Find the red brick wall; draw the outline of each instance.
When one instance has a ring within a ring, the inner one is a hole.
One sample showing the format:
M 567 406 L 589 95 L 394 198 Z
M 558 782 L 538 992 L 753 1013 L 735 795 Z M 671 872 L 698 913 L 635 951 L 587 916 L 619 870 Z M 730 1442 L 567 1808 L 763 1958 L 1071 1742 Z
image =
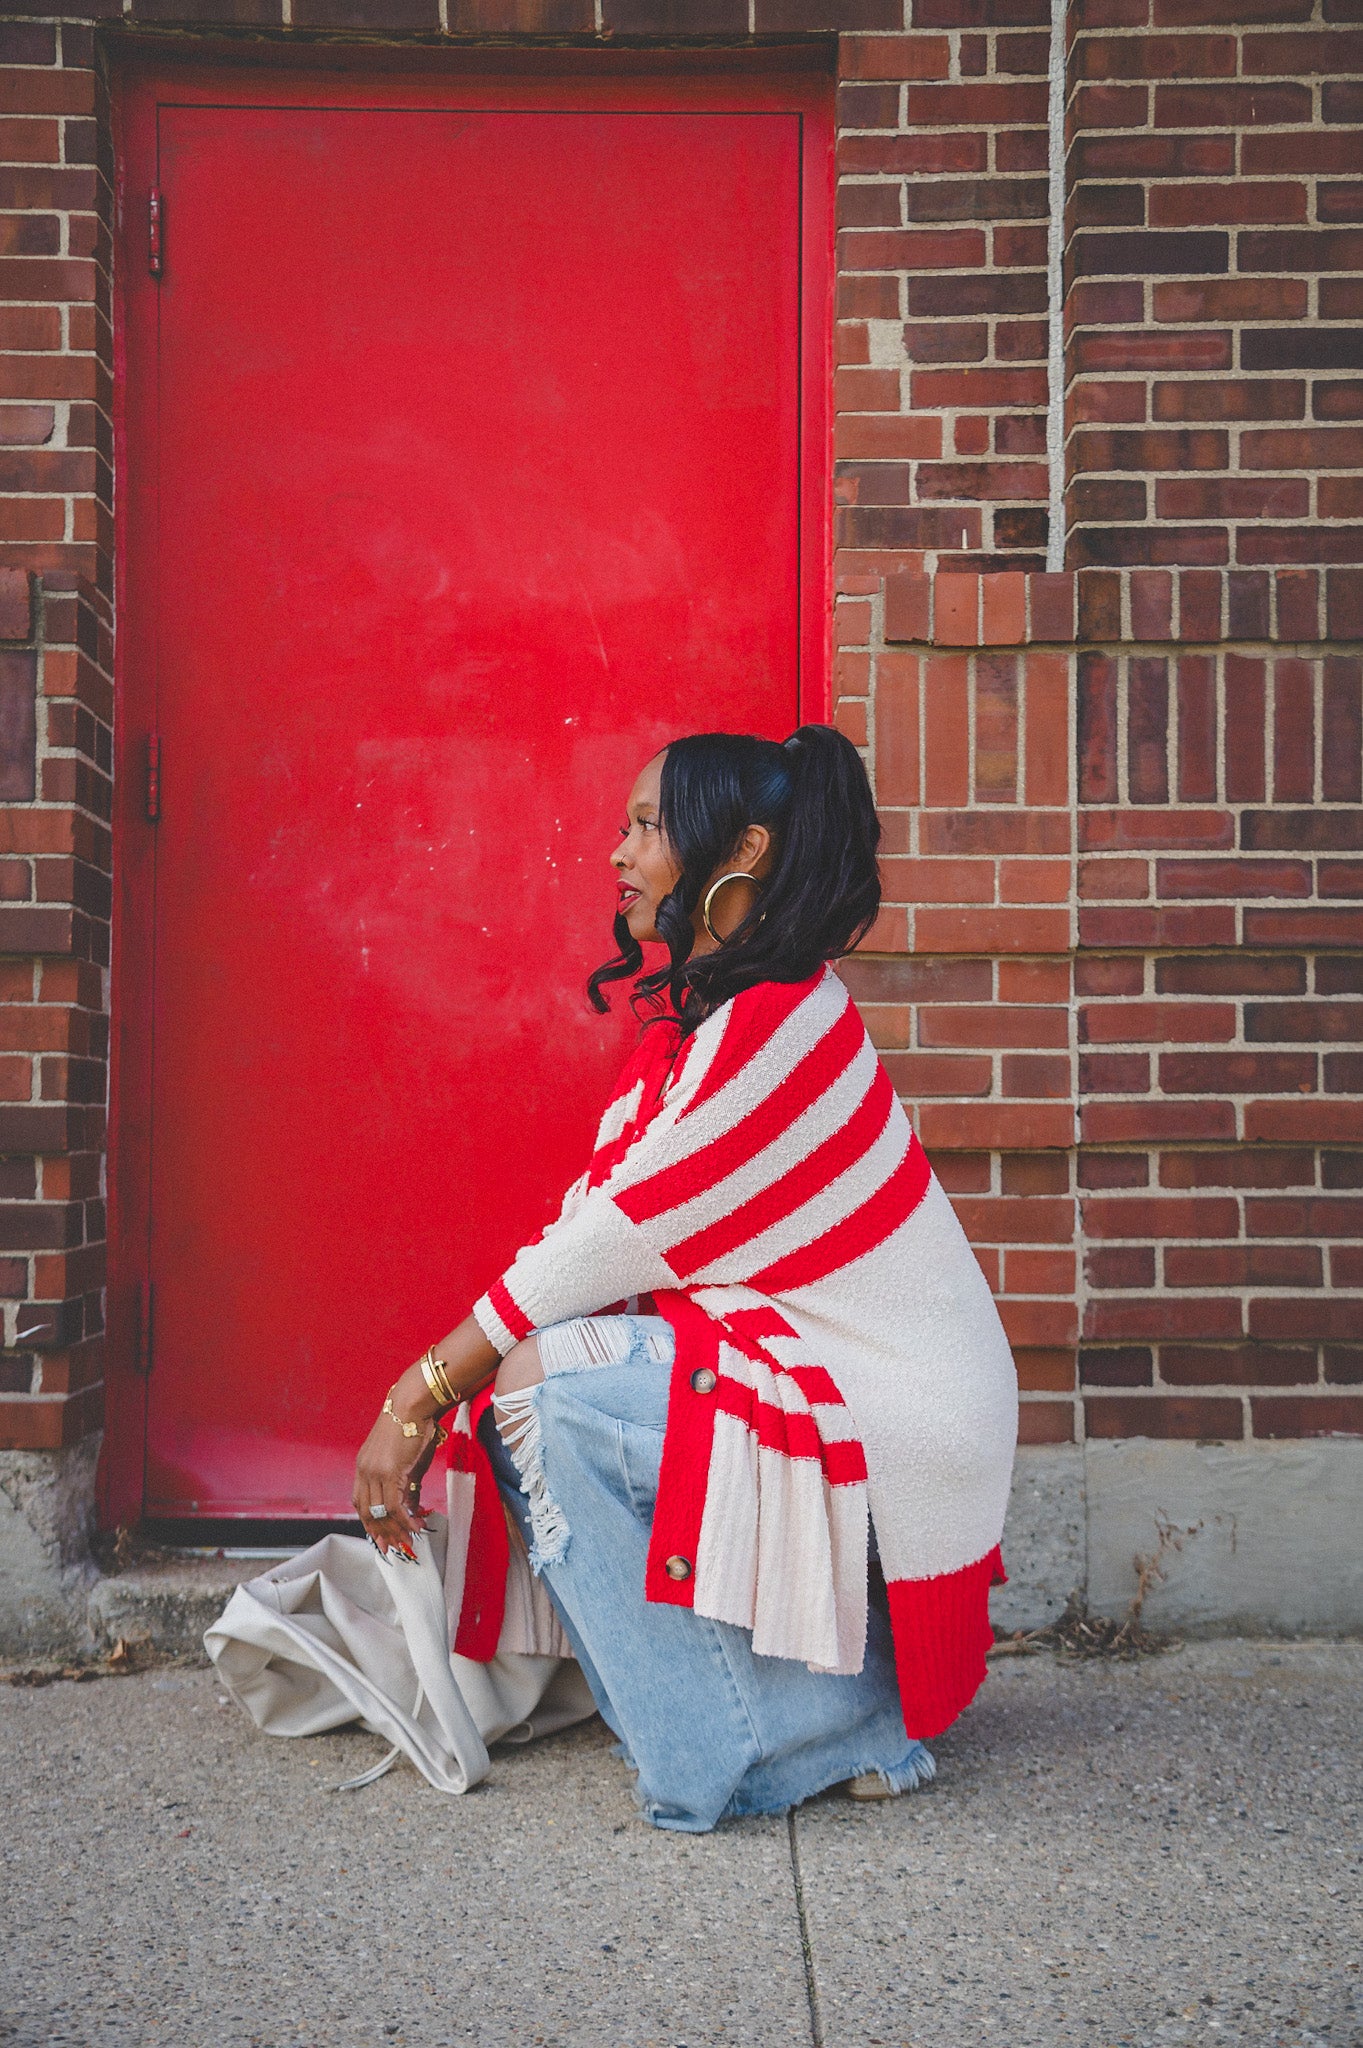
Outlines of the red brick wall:
M 1046 567 L 1047 111 L 1048 0 L 1011 0 L 991 9 L 974 0 L 915 0 L 912 33 L 844 36 L 840 44 L 837 348 L 837 536 L 840 548 L 864 557 L 867 568 L 927 557 L 957 569 Z
M 1363 601 L 1358 314 L 1363 298 L 1357 30 L 1334 18 L 1356 0 L 1072 0 L 1067 108 L 1063 408 L 1067 574 L 1048 575 L 1048 5 L 1033 0 L 402 0 L 292 0 L 294 30 L 543 38 L 606 45 L 839 35 L 836 719 L 865 748 L 886 823 L 886 908 L 872 948 L 846 970 L 999 1296 L 1019 1357 L 1027 1441 L 1122 1433 L 1232 1438 L 1363 1428 L 1357 1387 L 1363 1310 L 1363 959 L 1360 683 Z M 36 5 L 0 26 L 0 560 L 20 576 L 0 580 L 0 1020 L 1 1444 L 57 1444 L 95 1426 L 99 1411 L 112 615 L 108 124 L 95 39 L 126 28 L 122 0 L 88 0 L 55 25 Z M 135 0 L 131 17 L 192 42 L 197 23 L 282 24 L 282 0 Z
M 1362 1431 L 1363 1267 L 1363 659 L 1337 644 L 1360 636 L 1363 572 L 1243 577 L 1207 572 L 964 577 L 892 575 L 877 608 L 849 593 L 839 611 L 867 641 L 872 759 L 887 829 L 887 907 L 877 941 L 915 957 L 858 960 L 847 972 L 997 1290 L 1020 1365 L 1024 1440 L 1143 1435 L 1224 1439 Z M 1223 639 L 1220 624 L 1252 598 L 1260 641 Z M 1066 809 L 1071 693 L 1077 722 L 1077 809 Z M 1078 916 L 1072 960 L 1066 954 L 1071 900 Z M 862 702 L 838 707 L 857 730 Z
M 1080 655 L 1079 994 L 1081 1133 L 1079 1179 L 1086 1273 L 1081 1370 L 1088 1430 L 1096 1435 L 1277 1436 L 1363 1429 L 1363 1330 L 1363 818 L 1363 667 L 1357 654 L 1329 653 L 1304 632 L 1295 644 L 1097 649 Z
M 0 25 L 0 558 L 0 635 L 26 670 L 33 729 L 23 742 L 35 798 L 0 808 L 0 1186 L 0 1268 L 5 1309 L 5 1349 L 0 1358 L 0 1442 L 27 1448 L 69 1443 L 100 1424 L 105 1230 L 103 1154 L 107 1098 L 112 732 L 112 473 L 108 103 L 96 62 L 91 21 L 10 20 Z
M 1363 383 L 1346 372 L 1363 370 L 1363 190 L 1358 131 L 1363 30 L 1343 25 L 1359 11 L 1347 1 L 1274 0 L 1081 0 L 1073 43 L 1068 225 L 1070 553 L 1071 564 L 1274 565 L 1359 562 L 1363 547 Z
M 36 714 L 29 746 L 36 755 L 35 800 L 0 808 L 0 1172 L 0 1295 L 5 1307 L 5 1349 L 0 1355 L 0 1440 L 19 1448 L 52 1448 L 76 1439 L 100 1424 L 105 1231 L 103 1155 L 107 1098 L 112 690 L 110 633 L 88 591 L 56 573 L 47 582 L 12 569 L 0 570 L 0 634 L 13 643 L 0 656 L 22 679 Z
M 1363 1348 L 1363 1164 L 1362 915 L 1359 688 L 1363 577 L 1342 565 L 1363 559 L 1357 508 L 1359 349 L 1363 197 L 1357 31 L 1335 21 L 1349 1 L 1223 0 L 1082 0 L 1070 9 L 1065 295 L 1066 561 L 1080 576 L 1014 576 L 1045 548 L 1044 335 L 1033 330 L 1031 384 L 971 383 L 970 358 L 1001 366 L 1028 283 L 1045 285 L 1043 241 L 1014 233 L 983 174 L 1022 167 L 1014 147 L 1043 141 L 1044 91 L 1004 95 L 966 80 L 1045 65 L 1044 12 L 1014 0 L 918 0 L 909 35 L 844 39 L 843 122 L 840 152 L 846 222 L 878 203 L 878 228 L 843 232 L 839 360 L 890 359 L 884 319 L 899 288 L 905 358 L 898 407 L 884 372 L 841 372 L 838 719 L 869 746 L 893 852 L 880 943 L 916 955 L 853 970 L 944 1179 L 958 1197 L 1018 1350 L 1025 1439 L 1134 1435 L 1240 1438 L 1363 1429 L 1357 1385 Z M 954 220 L 981 203 L 990 269 L 962 278 L 963 245 L 910 233 L 959 140 Z M 1077 723 L 1074 816 L 1059 773 L 1041 789 L 1071 692 Z M 951 475 L 976 515 L 959 533 L 930 524 Z M 901 96 L 869 97 L 900 43 Z M 922 117 L 956 92 L 957 126 L 943 135 Z M 889 237 L 892 172 L 904 177 L 898 240 Z M 918 80 L 946 61 L 942 99 L 925 101 Z M 999 461 L 1026 451 L 1030 473 Z

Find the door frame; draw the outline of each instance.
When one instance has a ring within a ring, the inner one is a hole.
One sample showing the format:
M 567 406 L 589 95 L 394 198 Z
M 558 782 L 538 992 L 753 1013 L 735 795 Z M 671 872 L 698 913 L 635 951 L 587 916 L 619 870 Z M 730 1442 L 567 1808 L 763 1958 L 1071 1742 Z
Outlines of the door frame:
M 832 296 L 834 269 L 833 79 L 826 49 L 714 55 L 540 52 L 519 70 L 514 52 L 481 53 L 462 62 L 432 52 L 429 68 L 386 71 L 218 56 L 186 62 L 132 52 L 117 65 L 113 101 L 116 195 L 114 403 L 116 617 L 114 753 L 108 1271 L 105 1380 L 106 1431 L 97 1496 L 102 1526 L 136 1523 L 143 1515 L 148 1404 L 147 1365 L 155 1334 L 149 1293 L 155 829 L 147 814 L 148 737 L 157 724 L 154 537 L 158 515 L 158 284 L 149 267 L 148 195 L 155 178 L 159 105 L 249 105 L 549 111 L 792 112 L 801 118 L 799 538 L 800 609 L 798 699 L 802 719 L 827 720 L 831 714 L 832 616 Z M 165 261 L 173 262 L 174 220 L 164 222 Z M 134 530 L 145 542 L 137 557 L 128 543 Z

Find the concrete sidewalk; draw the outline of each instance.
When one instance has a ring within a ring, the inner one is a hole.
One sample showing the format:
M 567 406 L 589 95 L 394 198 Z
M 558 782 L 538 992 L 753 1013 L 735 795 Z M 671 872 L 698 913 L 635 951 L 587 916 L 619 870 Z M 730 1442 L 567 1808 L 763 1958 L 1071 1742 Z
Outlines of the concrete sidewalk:
M 597 1722 L 531 1750 L 498 1754 L 490 1780 L 463 1801 L 444 1801 L 404 1767 L 356 1795 L 329 1789 L 378 1756 L 376 1741 L 355 1731 L 296 1744 L 260 1738 L 203 1669 L 167 1668 L 138 1677 L 0 1691 L 5 1870 L 0 2042 L 33 2048 L 744 2048 L 1128 2048 L 1167 2043 L 1344 2048 L 1363 2045 L 1362 1645 L 1217 1642 L 1128 1665 L 1004 1659 L 961 1726 L 938 1744 L 937 1789 L 873 1807 L 826 1797 L 786 1819 L 741 1822 L 702 1839 L 656 1833 L 635 1820 L 627 1780 Z

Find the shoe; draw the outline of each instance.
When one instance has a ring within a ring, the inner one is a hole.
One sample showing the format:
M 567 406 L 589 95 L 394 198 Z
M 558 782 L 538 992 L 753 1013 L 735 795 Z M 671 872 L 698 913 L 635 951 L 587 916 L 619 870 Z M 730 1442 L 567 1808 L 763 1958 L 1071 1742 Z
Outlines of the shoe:
M 888 1784 L 879 1771 L 869 1771 L 843 1782 L 839 1789 L 848 1797 L 861 1801 L 884 1800 L 900 1796 L 899 1792 Z

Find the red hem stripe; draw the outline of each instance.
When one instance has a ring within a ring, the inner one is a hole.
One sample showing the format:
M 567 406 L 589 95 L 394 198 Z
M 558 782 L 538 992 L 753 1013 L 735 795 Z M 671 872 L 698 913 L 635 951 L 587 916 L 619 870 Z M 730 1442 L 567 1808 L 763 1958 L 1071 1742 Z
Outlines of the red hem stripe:
M 823 1448 L 823 1462 L 825 1478 L 832 1487 L 867 1482 L 868 1472 L 863 1447 L 858 1439 L 828 1442 Z
M 743 1422 L 761 1446 L 793 1459 L 820 1463 L 830 1484 L 842 1485 L 866 1481 L 867 1473 L 863 1448 L 857 1439 L 823 1442 L 813 1415 L 783 1410 L 779 1406 L 759 1400 L 751 1388 L 724 1377 L 714 1398 L 719 1409 Z
M 794 1381 L 809 1403 L 843 1407 L 845 1403 L 839 1389 L 828 1371 L 822 1366 L 797 1366 L 783 1368 Z
M 798 1333 L 782 1315 L 770 1303 L 756 1307 L 735 1309 L 726 1313 L 724 1319 L 726 1330 L 738 1336 L 758 1341 L 768 1338 L 798 1338 Z
M 456 1431 L 450 1439 L 451 1466 L 474 1474 L 474 1505 L 470 1525 L 461 1608 L 451 1647 L 456 1654 L 477 1662 L 489 1662 L 496 1654 L 504 1620 L 509 1544 L 505 1512 L 492 1467 L 479 1438 Z
M 928 1739 L 945 1731 L 971 1701 L 987 1674 L 986 1655 L 994 1637 L 987 1608 L 990 1586 L 1006 1578 L 998 1545 L 988 1555 L 957 1571 L 926 1579 L 888 1581 L 887 1590 L 905 1727 L 910 1739 Z

